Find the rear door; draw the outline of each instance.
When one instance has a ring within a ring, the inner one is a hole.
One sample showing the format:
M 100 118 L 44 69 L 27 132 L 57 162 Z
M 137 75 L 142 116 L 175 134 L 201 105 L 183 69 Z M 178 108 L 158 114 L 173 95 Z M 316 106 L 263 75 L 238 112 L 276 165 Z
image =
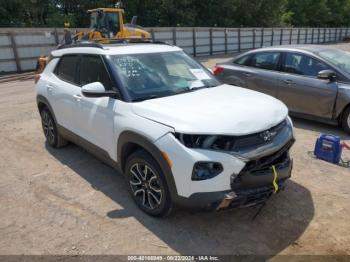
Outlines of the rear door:
M 47 96 L 50 104 L 53 109 L 58 124 L 62 126 L 71 131 L 75 131 L 75 127 L 74 125 L 75 121 L 73 112 L 73 108 L 75 105 L 75 99 L 74 95 L 81 90 L 77 82 L 76 73 L 77 66 L 80 59 L 78 55 L 66 55 L 61 58 L 56 67 L 53 73 L 53 76 L 47 84 L 46 86 L 47 90 Z
M 281 53 L 277 51 L 270 51 L 266 52 L 259 52 L 254 54 L 250 59 L 249 63 L 249 67 L 254 69 L 246 72 L 245 75 L 247 83 L 247 87 L 250 89 L 270 95 L 276 97 L 278 88 L 278 80 L 280 75 L 279 68 L 279 64 Z
M 316 115 L 314 116 L 325 118 L 332 118 L 333 109 L 337 92 L 337 83 L 326 80 L 321 80 L 317 78 L 318 72 L 327 69 L 332 69 L 331 67 L 318 59 L 305 54 L 294 52 L 287 52 L 283 54 L 282 70 L 283 72 L 280 77 L 278 92 L 278 98 L 284 102 L 288 107 L 290 111 L 303 114 Z
M 247 77 L 249 75 L 253 73 L 252 69 L 248 67 L 248 64 L 251 56 L 252 55 L 248 54 L 246 55 L 241 57 L 237 59 L 232 60 L 223 64 L 219 64 L 219 66 L 223 68 L 223 71 L 219 74 L 216 75 L 217 78 L 224 83 L 232 85 L 241 87 L 248 88 Z

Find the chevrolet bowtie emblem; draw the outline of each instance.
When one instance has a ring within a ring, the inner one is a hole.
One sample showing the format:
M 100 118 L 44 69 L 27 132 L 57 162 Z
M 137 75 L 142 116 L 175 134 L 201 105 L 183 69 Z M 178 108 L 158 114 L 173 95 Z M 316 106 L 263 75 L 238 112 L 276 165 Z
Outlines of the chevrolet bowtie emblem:
M 276 136 L 277 132 L 266 131 L 260 134 L 260 135 L 264 140 L 266 142 L 270 141 Z

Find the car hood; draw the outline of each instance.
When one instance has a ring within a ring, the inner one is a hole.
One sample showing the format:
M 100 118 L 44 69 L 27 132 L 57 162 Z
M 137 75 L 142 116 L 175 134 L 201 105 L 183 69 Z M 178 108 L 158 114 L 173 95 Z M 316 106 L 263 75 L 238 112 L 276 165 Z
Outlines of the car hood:
M 260 132 L 268 129 L 276 125 L 286 118 L 288 114 L 288 109 L 282 102 L 270 96 L 261 93 L 238 87 L 224 84 L 213 88 L 206 88 L 187 93 L 160 98 L 134 103 L 132 107 L 135 114 L 140 116 L 174 128 L 175 132 L 190 134 L 210 134 L 233 135 L 245 135 Z

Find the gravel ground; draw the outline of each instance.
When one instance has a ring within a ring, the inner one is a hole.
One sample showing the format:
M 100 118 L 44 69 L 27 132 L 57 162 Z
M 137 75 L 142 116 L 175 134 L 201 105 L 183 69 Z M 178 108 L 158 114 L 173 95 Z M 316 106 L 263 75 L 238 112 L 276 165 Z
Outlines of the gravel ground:
M 294 161 L 294 170 L 292 179 L 288 181 L 286 190 L 280 194 L 273 196 L 256 220 L 251 221 L 258 208 L 248 208 L 216 213 L 192 213 L 185 211 L 176 211 L 168 218 L 158 219 L 147 216 L 138 209 L 129 196 L 122 176 L 96 159 L 85 151 L 72 144 L 60 150 L 54 150 L 46 147 L 35 103 L 34 85 L 32 80 L 0 83 L 0 174 L 0 254 L 205 254 L 261 254 L 271 256 L 278 254 L 350 254 L 350 189 L 349 185 L 350 173 L 348 169 L 314 159 L 307 153 L 313 149 L 315 140 L 320 132 L 337 134 L 350 143 L 350 137 L 335 127 L 294 118 L 296 137 L 297 141 L 292 150 Z M 210 67 L 228 56 L 214 58 L 201 58 L 200 60 Z M 350 49 L 350 45 L 340 45 L 340 47 Z

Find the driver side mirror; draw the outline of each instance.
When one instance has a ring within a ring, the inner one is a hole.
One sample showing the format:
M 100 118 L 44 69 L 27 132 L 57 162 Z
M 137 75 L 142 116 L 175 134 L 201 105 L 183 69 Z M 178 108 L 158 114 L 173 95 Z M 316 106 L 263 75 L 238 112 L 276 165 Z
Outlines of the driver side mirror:
M 330 80 L 328 81 L 332 82 L 336 81 L 336 73 L 332 70 L 323 70 L 319 72 L 317 77 L 319 78 L 317 79 L 326 80 Z
M 86 97 L 95 98 L 102 97 L 119 98 L 119 94 L 117 91 L 111 90 L 105 90 L 105 88 L 102 83 L 98 82 L 95 82 L 82 86 L 81 93 Z

